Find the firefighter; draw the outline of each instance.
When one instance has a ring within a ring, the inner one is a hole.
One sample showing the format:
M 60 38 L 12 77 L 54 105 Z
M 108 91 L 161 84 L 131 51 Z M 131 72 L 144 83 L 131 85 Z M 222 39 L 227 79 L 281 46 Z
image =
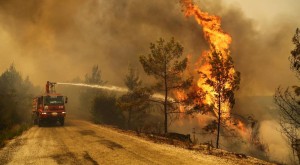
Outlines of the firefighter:
M 46 86 L 46 93 L 47 93 L 51 92 L 49 90 L 50 83 L 51 82 L 47 81 Z

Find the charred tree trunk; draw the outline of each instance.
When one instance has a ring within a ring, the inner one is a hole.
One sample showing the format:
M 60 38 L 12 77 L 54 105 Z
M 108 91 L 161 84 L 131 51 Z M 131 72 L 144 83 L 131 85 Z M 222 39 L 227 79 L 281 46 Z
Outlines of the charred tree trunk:
M 166 88 L 165 92 L 165 96 L 164 109 L 164 118 L 165 132 L 166 134 L 168 131 L 168 118 L 167 114 L 168 116 L 167 109 L 167 97 L 168 91 Z
M 127 123 L 128 129 L 131 129 L 131 119 L 132 113 L 132 109 L 129 109 L 128 114 L 128 118 Z
M 216 148 L 219 148 L 219 141 L 220 133 L 221 119 L 221 95 L 219 92 L 218 99 L 218 122 L 217 133 Z
M 292 145 L 292 147 L 294 151 L 293 152 L 295 151 L 298 159 L 298 163 L 300 164 L 300 139 L 295 139 Z
M 165 92 L 164 107 L 164 126 L 165 128 L 164 129 L 166 134 L 168 131 L 168 118 L 167 114 L 168 116 L 167 110 L 168 92 L 167 77 L 167 69 L 166 56 L 165 59 L 165 71 L 164 80 Z

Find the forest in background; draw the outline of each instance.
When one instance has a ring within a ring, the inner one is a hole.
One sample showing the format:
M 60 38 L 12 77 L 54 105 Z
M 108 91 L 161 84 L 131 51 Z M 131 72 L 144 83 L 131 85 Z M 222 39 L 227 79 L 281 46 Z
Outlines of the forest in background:
M 3 146 L 5 140 L 13 138 L 15 136 L 20 134 L 31 126 L 31 116 L 32 98 L 39 92 L 39 88 L 34 86 L 30 80 L 29 77 L 23 78 L 20 72 L 16 68 L 13 63 L 9 68 L 1 74 L 0 79 L 0 146 Z

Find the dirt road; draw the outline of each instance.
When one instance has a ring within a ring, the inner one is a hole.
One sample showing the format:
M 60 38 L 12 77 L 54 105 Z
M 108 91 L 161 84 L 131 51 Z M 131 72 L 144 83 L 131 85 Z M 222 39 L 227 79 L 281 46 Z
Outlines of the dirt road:
M 169 145 L 161 144 L 157 144 L 132 136 L 120 133 L 112 129 L 90 123 L 86 121 L 74 120 L 69 120 L 64 127 L 55 126 L 43 127 L 38 127 L 36 126 L 27 131 L 21 136 L 13 140 L 0 150 L 0 164 L 70 164 L 127 164 L 196 164 L 201 165 L 232 164 L 236 164 L 236 163 L 214 156 L 206 155 L 196 152 L 174 147 Z

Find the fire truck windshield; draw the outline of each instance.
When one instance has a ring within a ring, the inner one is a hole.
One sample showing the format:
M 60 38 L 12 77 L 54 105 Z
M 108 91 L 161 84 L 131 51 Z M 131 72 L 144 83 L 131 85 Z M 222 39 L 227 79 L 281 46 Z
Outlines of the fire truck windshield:
M 63 96 L 45 96 L 44 99 L 44 105 L 62 105 L 64 104 L 64 100 Z

